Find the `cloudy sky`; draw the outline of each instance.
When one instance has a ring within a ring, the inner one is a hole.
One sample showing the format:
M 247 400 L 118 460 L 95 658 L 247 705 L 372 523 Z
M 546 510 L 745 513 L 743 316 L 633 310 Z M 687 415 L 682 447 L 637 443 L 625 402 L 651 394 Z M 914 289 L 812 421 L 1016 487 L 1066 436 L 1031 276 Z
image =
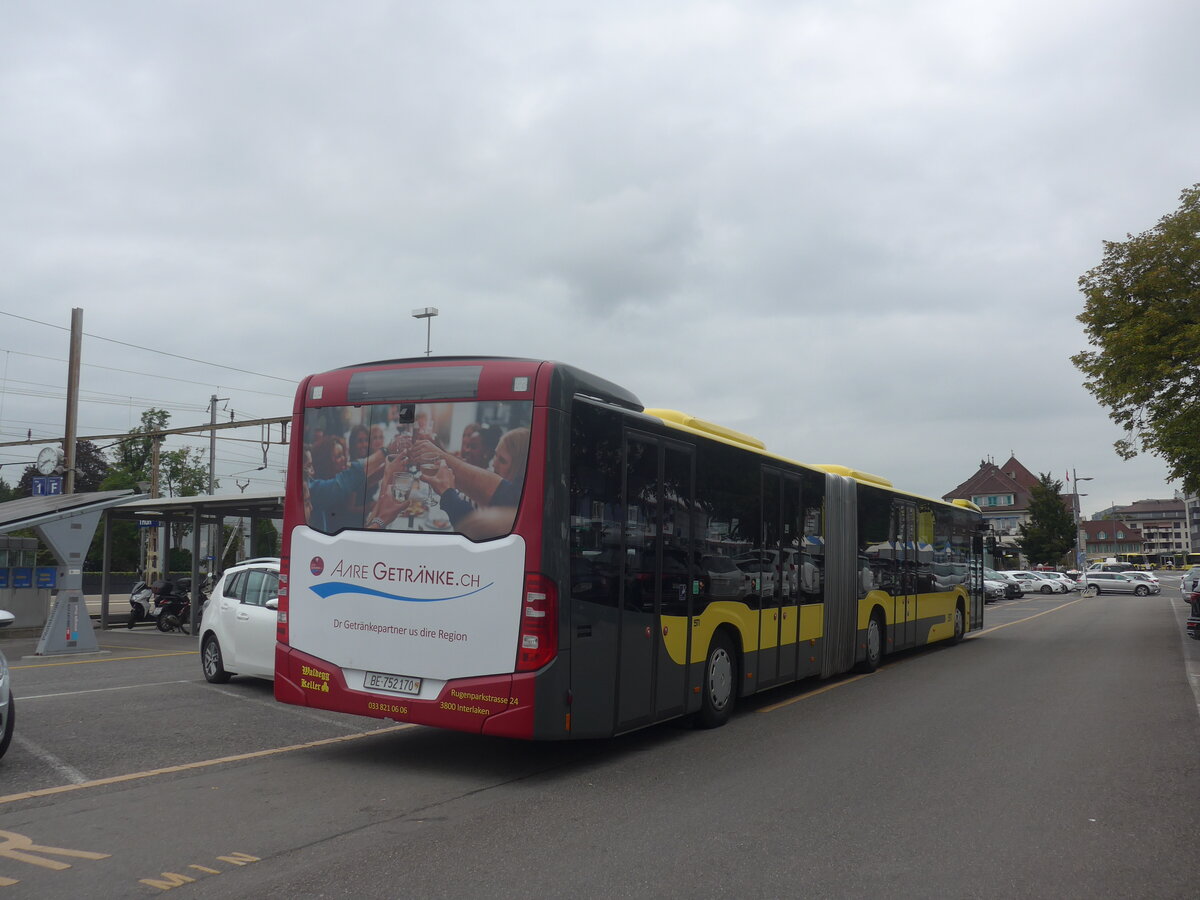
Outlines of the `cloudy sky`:
M 1084 347 L 1077 278 L 1102 259 L 1103 243 L 1151 228 L 1200 177 L 1198 5 L 1177 0 L 796 0 L 792 2 L 303 2 L 9 0 L 0 42 L 0 441 L 62 436 L 71 308 L 84 310 L 81 436 L 127 431 L 148 405 L 170 409 L 174 426 L 206 423 L 209 396 L 221 396 L 222 419 L 288 415 L 296 381 L 308 373 L 358 362 L 424 354 L 427 329 L 410 311 L 434 305 L 433 353 L 510 355 L 565 360 L 629 387 L 646 405 L 677 408 L 761 437 L 773 450 L 806 462 L 836 462 L 885 476 L 907 490 L 939 496 L 970 476 L 983 458 L 1017 457 L 1033 472 L 1090 475 L 1084 512 L 1173 492 L 1156 458 L 1122 462 L 1111 449 L 1119 434 L 1067 358 Z M 249 428 L 217 445 L 222 490 L 278 486 L 284 455 Z M 2 447 L 0 477 L 13 484 L 38 448 Z

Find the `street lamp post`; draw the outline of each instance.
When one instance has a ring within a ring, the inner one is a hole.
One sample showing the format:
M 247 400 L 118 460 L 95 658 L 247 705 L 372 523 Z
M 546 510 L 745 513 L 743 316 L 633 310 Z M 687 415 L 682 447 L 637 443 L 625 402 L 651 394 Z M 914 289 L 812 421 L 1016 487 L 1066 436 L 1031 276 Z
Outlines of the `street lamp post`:
M 426 353 L 427 357 L 431 355 L 430 341 L 431 333 L 431 319 L 437 316 L 439 311 L 434 307 L 426 307 L 424 308 L 415 309 L 411 312 L 413 317 L 419 319 L 424 318 L 427 322 L 427 346 Z
M 1074 503 L 1073 509 L 1076 531 L 1075 545 L 1076 567 L 1081 571 L 1086 570 L 1086 532 L 1081 526 L 1081 514 L 1079 498 L 1088 494 L 1080 494 L 1078 490 L 1078 482 L 1082 480 L 1087 481 L 1094 480 L 1094 477 L 1083 477 L 1077 476 L 1076 471 L 1072 469 Z

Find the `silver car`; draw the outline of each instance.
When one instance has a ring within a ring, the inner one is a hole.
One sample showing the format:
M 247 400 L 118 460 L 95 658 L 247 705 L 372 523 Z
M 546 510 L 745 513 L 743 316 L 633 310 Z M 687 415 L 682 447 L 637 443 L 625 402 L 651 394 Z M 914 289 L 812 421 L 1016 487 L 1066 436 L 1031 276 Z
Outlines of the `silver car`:
M 1089 571 L 1084 575 L 1084 592 L 1089 594 L 1108 593 L 1131 593 L 1141 597 L 1159 593 L 1161 589 L 1157 584 L 1136 579 L 1125 573 Z
M 8 667 L 4 654 L 0 651 L 0 757 L 3 757 L 11 742 L 15 720 L 15 703 L 11 690 Z M 12 613 L 0 609 L 0 628 L 10 626 L 16 618 Z

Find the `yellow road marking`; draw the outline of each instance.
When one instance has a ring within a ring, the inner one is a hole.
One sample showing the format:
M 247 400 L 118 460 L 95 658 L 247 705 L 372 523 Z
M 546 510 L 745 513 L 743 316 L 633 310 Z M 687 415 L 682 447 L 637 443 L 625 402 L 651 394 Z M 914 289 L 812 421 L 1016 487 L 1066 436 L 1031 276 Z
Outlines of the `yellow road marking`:
M 14 832 L 0 831 L 0 856 L 57 871 L 71 868 L 70 864 L 46 858 L 49 855 L 54 855 L 93 860 L 109 858 L 109 854 L 39 845 L 33 843 L 32 839 Z
M 415 727 L 409 722 L 385 728 L 332 738 L 201 761 L 88 781 L 83 783 L 66 785 L 1 796 L 0 805 L 20 800 L 53 795 L 84 789 L 138 780 L 165 774 L 177 773 L 252 759 L 260 758 L 356 740 Z
M 140 656 L 109 657 L 90 659 L 65 660 L 54 662 L 24 664 L 20 665 L 10 665 L 9 669 L 25 669 L 30 668 L 88 664 L 175 656 L 184 655 L 198 655 L 198 651 L 179 651 L 139 655 Z
M 871 676 L 876 673 L 864 673 L 830 684 L 825 685 L 797 696 L 756 710 L 761 713 L 771 712 L 794 703 L 829 691 Z

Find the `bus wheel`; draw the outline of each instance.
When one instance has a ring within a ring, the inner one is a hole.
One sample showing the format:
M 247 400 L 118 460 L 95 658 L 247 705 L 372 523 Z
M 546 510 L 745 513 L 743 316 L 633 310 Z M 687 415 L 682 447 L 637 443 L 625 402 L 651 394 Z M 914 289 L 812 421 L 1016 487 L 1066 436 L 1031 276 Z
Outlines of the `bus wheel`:
M 702 707 L 696 715 L 696 723 L 703 728 L 721 727 L 730 718 L 736 701 L 736 681 L 737 665 L 733 648 L 727 635 L 720 631 L 714 637 L 709 649 L 704 668 L 702 692 Z
M 862 672 L 874 672 L 880 665 L 883 654 L 884 628 L 879 612 L 873 612 L 869 621 L 866 633 L 866 656 L 859 664 L 858 669 Z
M 958 643 L 962 641 L 965 631 L 965 619 L 962 605 L 956 606 L 954 617 L 954 630 L 952 639 L 952 643 Z

